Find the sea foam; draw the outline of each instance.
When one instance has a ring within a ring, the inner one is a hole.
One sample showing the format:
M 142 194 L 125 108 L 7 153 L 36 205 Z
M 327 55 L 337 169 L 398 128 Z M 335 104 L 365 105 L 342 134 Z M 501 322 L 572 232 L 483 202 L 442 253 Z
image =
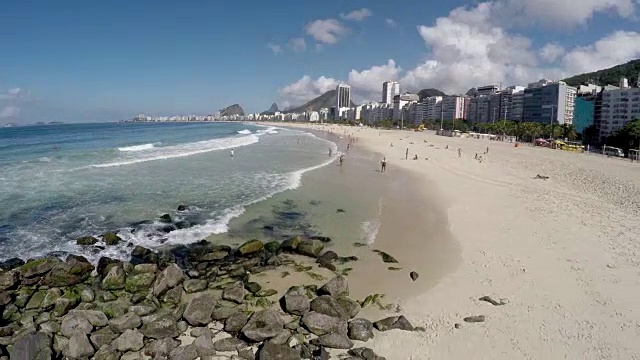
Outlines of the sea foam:
M 133 152 L 147 150 L 155 148 L 155 144 L 151 143 L 148 144 L 145 144 L 129 146 L 125 147 L 119 147 L 118 150 L 122 152 Z

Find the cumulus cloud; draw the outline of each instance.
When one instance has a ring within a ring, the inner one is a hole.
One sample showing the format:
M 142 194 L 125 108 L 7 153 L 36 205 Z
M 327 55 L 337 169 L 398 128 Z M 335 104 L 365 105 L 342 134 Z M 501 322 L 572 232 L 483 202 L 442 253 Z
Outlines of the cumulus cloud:
M 24 97 L 28 97 L 30 95 L 29 93 L 24 91 L 20 88 L 18 87 L 14 87 L 16 88 L 11 88 L 7 90 L 4 92 L 0 92 L 0 99 L 6 100 L 7 99 L 16 99 Z
M 0 111 L 0 118 L 10 118 L 15 117 L 19 114 L 20 108 L 19 108 L 15 106 L 8 106 L 3 108 Z
M 338 42 L 340 37 L 346 32 L 346 28 L 339 21 L 335 19 L 326 19 L 322 20 L 315 20 L 309 23 L 305 26 L 305 30 L 307 34 L 317 41 L 321 43 L 328 44 L 334 44 Z
M 549 43 L 540 49 L 540 54 L 541 58 L 550 63 L 555 62 L 559 58 L 565 54 L 565 49 L 561 46 L 555 43 Z
M 572 27 L 586 24 L 597 12 L 612 12 L 624 18 L 630 18 L 634 16 L 637 7 L 633 0 L 509 0 L 497 0 L 490 3 L 493 21 L 506 26 L 529 24 L 536 24 L 546 26 L 552 26 L 561 28 Z
M 397 27 L 397 21 L 391 18 L 386 18 L 385 21 L 385 23 L 388 27 L 393 28 Z
M 578 6 L 571 0 L 498 0 L 491 2 L 484 2 L 472 7 L 460 7 L 453 10 L 446 16 L 438 18 L 431 26 L 421 25 L 416 28 L 428 51 L 425 60 L 404 72 L 391 60 L 386 64 L 362 70 L 353 70 L 345 77 L 352 88 L 352 94 L 357 98 L 378 97 L 379 89 L 385 80 L 399 79 L 402 90 L 415 92 L 423 88 L 437 88 L 451 94 L 464 93 L 470 88 L 489 84 L 524 85 L 542 78 L 559 79 L 581 73 L 598 70 L 629 61 L 640 57 L 640 32 L 618 31 L 605 36 L 590 45 L 568 48 L 552 43 L 539 47 L 534 46 L 530 39 L 513 32 L 510 26 L 516 23 L 505 24 L 503 19 L 497 19 L 496 15 L 510 9 L 514 16 L 525 14 L 533 19 L 553 13 L 557 21 L 563 20 L 575 25 L 585 22 L 596 12 L 611 11 L 623 17 L 632 16 L 634 9 L 627 0 L 586 0 Z M 332 79 L 331 88 L 339 82 L 335 79 L 322 77 L 314 80 L 307 76 L 294 83 L 299 87 L 297 91 L 308 96 L 305 101 L 323 92 L 302 90 L 306 86 L 317 89 L 317 82 L 327 83 L 327 79 Z M 538 6 L 542 3 L 552 6 L 543 13 Z M 281 95 L 286 98 L 289 93 L 281 90 Z M 579 14 L 571 14 L 574 10 Z
M 307 46 L 306 42 L 304 38 L 294 38 L 289 41 L 289 45 L 294 52 L 302 52 L 306 51 L 307 47 Z
M 306 75 L 295 82 L 286 86 L 279 91 L 284 103 L 300 105 L 328 91 L 336 88 L 341 82 L 333 78 L 329 78 L 322 76 L 316 79 L 312 79 L 309 75 Z
M 273 53 L 277 55 L 278 54 L 282 52 L 282 48 L 280 45 L 272 43 L 268 43 L 267 46 Z
M 370 9 L 366 8 L 362 8 L 360 9 L 351 11 L 350 13 L 346 14 L 340 14 L 340 17 L 345 20 L 360 21 L 361 21 L 373 15 L 373 13 Z

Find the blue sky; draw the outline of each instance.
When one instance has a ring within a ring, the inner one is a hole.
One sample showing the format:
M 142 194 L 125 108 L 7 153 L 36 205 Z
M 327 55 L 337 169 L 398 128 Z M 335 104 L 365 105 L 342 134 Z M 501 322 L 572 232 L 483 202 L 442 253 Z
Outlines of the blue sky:
M 577 7 L 574 0 L 536 0 L 456 1 L 442 2 L 418 0 L 403 1 L 401 5 L 391 1 L 200 1 L 92 1 L 6 0 L 0 13 L 0 122 L 69 121 L 104 121 L 128 118 L 140 112 L 151 114 L 207 114 L 234 103 L 239 103 L 249 112 L 264 111 L 275 101 L 282 107 L 299 104 L 343 82 L 351 83 L 356 101 L 378 100 L 381 82 L 387 79 L 400 80 L 403 90 L 414 91 L 424 87 L 436 87 L 453 94 L 484 83 L 522 84 L 543 77 L 555 78 L 606 67 L 640 57 L 640 0 L 584 0 Z

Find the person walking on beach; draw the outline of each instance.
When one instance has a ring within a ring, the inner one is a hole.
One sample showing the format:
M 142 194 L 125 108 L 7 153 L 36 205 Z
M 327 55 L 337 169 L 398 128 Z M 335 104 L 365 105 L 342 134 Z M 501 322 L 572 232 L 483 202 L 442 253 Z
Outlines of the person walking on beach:
M 340 155 L 339 160 L 339 166 L 342 167 L 344 159 L 344 155 Z
M 408 154 L 409 150 L 407 147 L 405 154 L 405 159 L 408 159 Z
M 386 158 L 385 156 L 381 162 L 381 172 L 383 172 L 383 174 L 386 170 Z
M 329 148 L 329 157 L 333 156 L 332 155 L 332 150 L 333 149 Z
M 485 154 L 488 154 L 489 152 L 489 147 L 487 146 Z
M 351 143 L 348 143 L 347 146 L 347 153 L 350 149 L 350 147 Z
M 233 147 L 230 151 L 230 156 L 233 157 L 234 157 L 234 151 Z
M 461 148 L 459 148 L 458 151 L 458 157 L 461 158 Z

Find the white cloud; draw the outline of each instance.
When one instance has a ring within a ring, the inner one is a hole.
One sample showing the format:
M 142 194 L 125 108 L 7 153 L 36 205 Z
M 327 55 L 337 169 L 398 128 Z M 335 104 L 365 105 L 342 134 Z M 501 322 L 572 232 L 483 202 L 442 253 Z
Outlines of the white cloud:
M 21 89 L 18 87 L 10 89 L 9 88 L 8 93 L 11 95 L 18 95 L 19 92 L 20 94 Z
M 437 88 L 451 94 L 464 93 L 470 88 L 489 84 L 524 85 L 542 78 L 559 79 L 581 73 L 598 70 L 629 61 L 640 57 L 640 32 L 628 32 L 620 31 L 607 35 L 590 45 L 564 49 L 560 45 L 552 43 L 539 47 L 534 46 L 529 38 L 513 33 L 502 19 L 496 19 L 496 15 L 520 4 L 523 14 L 514 13 L 515 16 L 525 15 L 542 17 L 536 4 L 552 4 L 547 0 L 497 0 L 493 2 L 484 2 L 472 7 L 460 7 L 453 10 L 445 17 L 440 17 L 430 26 L 418 26 L 417 30 L 428 50 L 426 59 L 407 71 L 402 71 L 392 59 L 385 65 L 376 66 L 363 70 L 352 70 L 346 77 L 355 98 L 377 98 L 383 81 L 390 79 L 399 79 L 402 90 L 415 92 L 423 88 Z M 565 14 L 553 15 L 574 25 L 587 21 L 595 12 L 614 11 L 622 17 L 633 13 L 633 7 L 628 8 L 626 0 L 586 0 L 578 6 L 571 0 L 554 0 L 554 13 L 570 2 L 573 7 L 587 7 L 579 10 L 580 14 Z M 290 90 L 295 83 L 298 93 L 306 95 L 297 100 L 293 98 L 290 91 L 281 91 L 282 98 L 290 99 L 292 103 L 300 103 L 320 94 L 317 82 L 327 83 L 327 78 L 332 80 L 330 89 L 339 82 L 335 79 L 323 77 L 314 80 L 307 75 L 297 82 L 284 88 Z
M 540 56 L 546 61 L 550 63 L 554 62 L 565 54 L 565 49 L 561 46 L 555 43 L 549 43 L 542 47 L 540 51 Z
M 385 23 L 388 27 L 393 28 L 397 27 L 397 21 L 391 18 L 386 18 L 385 21 Z
M 366 8 L 361 8 L 363 9 L 354 10 L 347 14 L 340 14 L 341 18 L 347 20 L 357 21 L 361 21 L 373 15 L 373 13 L 370 9 Z
M 535 24 L 546 26 L 552 26 L 561 28 L 572 27 L 585 24 L 598 12 L 612 12 L 624 18 L 630 18 L 634 16 L 636 8 L 633 0 L 522 0 L 497 0 L 490 3 L 493 20 L 497 23 L 504 25 L 512 25 Z
M 592 45 L 584 47 L 577 47 L 569 52 L 563 57 L 562 62 L 566 71 L 570 74 L 575 74 L 607 68 L 640 57 L 640 33 L 634 32 L 617 31 L 597 41 Z
M 269 47 L 273 53 L 277 55 L 278 54 L 282 52 L 282 48 L 280 45 L 272 43 L 268 43 L 267 45 L 268 49 Z
M 336 88 L 341 82 L 333 78 L 329 78 L 322 76 L 316 79 L 312 79 L 309 75 L 306 75 L 295 82 L 286 86 L 279 91 L 284 104 L 288 103 L 289 104 L 300 105 L 328 91 Z
M 304 38 L 294 38 L 289 41 L 289 45 L 293 51 L 298 52 L 302 52 L 306 51 L 307 47 L 307 46 L 306 42 Z
M 346 32 L 346 28 L 336 19 L 325 19 L 323 20 L 316 20 L 311 22 L 306 25 L 305 29 L 306 33 L 317 41 L 321 43 L 328 44 L 334 44 L 338 42 L 340 37 Z
M 7 106 L 0 110 L 0 118 L 10 118 L 15 117 L 19 114 L 20 110 L 20 108 L 13 106 Z

